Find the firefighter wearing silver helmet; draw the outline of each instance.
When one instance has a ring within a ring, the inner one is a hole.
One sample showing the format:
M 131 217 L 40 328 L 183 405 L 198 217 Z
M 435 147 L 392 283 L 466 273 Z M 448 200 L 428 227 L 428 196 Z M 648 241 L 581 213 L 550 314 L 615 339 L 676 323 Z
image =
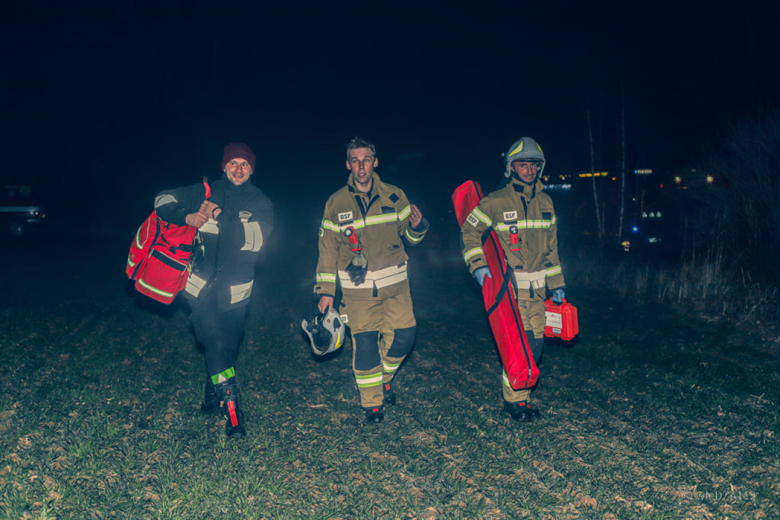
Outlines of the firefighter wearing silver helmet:
M 546 161 L 542 149 L 535 140 L 529 137 L 523 137 L 514 143 L 505 155 L 505 160 L 506 168 L 504 174 L 507 178 L 511 177 L 512 172 L 512 162 L 524 160 L 533 163 L 537 165 L 537 178 L 541 178 Z
M 523 137 L 511 146 L 505 155 L 506 167 L 504 174 L 507 179 L 506 185 L 482 199 L 461 228 L 464 258 L 470 271 L 480 284 L 491 275 L 484 257 L 481 238 L 487 228 L 493 228 L 499 235 L 508 264 L 512 267 L 517 294 L 517 300 L 525 331 L 532 348 L 535 362 L 540 363 L 543 348 L 545 319 L 545 299 L 551 295 L 556 304 L 564 299 L 564 280 L 558 255 L 557 224 L 552 199 L 543 191 L 544 185 L 540 179 L 546 162 L 542 149 L 536 141 L 529 137 Z M 504 409 L 515 420 L 532 421 L 541 415 L 530 403 L 531 389 L 513 390 L 505 372 L 503 378 Z

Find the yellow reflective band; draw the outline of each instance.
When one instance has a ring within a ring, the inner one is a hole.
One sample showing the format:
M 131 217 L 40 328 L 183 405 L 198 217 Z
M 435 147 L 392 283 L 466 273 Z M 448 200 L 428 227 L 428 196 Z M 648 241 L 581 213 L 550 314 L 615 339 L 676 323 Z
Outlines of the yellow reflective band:
M 411 209 L 410 205 L 407 205 L 399 214 L 399 220 L 403 220 L 410 216 L 410 212 L 411 214 Z
M 515 154 L 523 150 L 524 145 L 524 141 L 522 140 L 521 140 L 517 148 L 509 152 L 508 156 L 510 157 Z
M 383 365 L 386 372 L 393 372 L 397 370 L 400 365 L 400 363 L 394 364 L 383 362 Z
M 366 225 L 371 225 L 398 221 L 398 216 L 395 212 L 390 214 L 385 214 L 368 217 L 366 219 Z
M 321 226 L 322 228 L 337 232 L 340 232 L 340 227 L 327 220 L 322 220 Z
M 139 278 L 138 283 L 145 288 L 157 294 L 170 298 L 171 298 L 175 295 L 169 292 L 163 291 L 152 286 L 147 283 L 142 279 Z
M 489 227 L 492 226 L 492 220 L 486 215 L 476 207 L 471 213 L 471 215 L 473 215 L 487 226 Z
M 358 387 L 365 388 L 377 386 L 382 385 L 383 377 L 381 373 L 377 374 L 361 375 L 356 375 L 356 380 Z
M 481 247 L 477 247 L 467 251 L 464 255 L 464 260 L 468 263 L 469 260 L 475 256 L 480 255 L 485 253 Z
M 502 370 L 502 376 L 503 384 L 506 386 L 511 388 L 510 382 L 505 370 Z
M 547 277 L 551 277 L 562 273 L 561 265 L 557 265 L 547 269 L 546 274 Z
M 514 224 L 508 224 L 502 223 L 495 226 L 496 231 L 509 231 L 511 226 L 514 225 L 519 229 L 546 229 L 550 228 L 552 224 L 556 222 L 554 217 L 552 221 L 536 220 L 521 220 Z
M 406 237 L 409 241 L 413 243 L 417 243 L 421 241 L 423 238 L 423 236 L 418 237 L 414 237 L 410 234 L 408 228 L 405 232 Z
M 336 283 L 337 278 L 336 274 L 324 273 L 317 273 L 316 276 L 316 281 L 319 282 Z
M 143 248 L 143 247 L 140 241 L 140 236 L 141 228 L 139 228 L 136 235 L 136 245 L 139 249 Z
M 130 257 L 128 257 L 128 262 L 127 260 L 128 264 L 132 267 L 135 267 L 136 264 L 132 261 Z

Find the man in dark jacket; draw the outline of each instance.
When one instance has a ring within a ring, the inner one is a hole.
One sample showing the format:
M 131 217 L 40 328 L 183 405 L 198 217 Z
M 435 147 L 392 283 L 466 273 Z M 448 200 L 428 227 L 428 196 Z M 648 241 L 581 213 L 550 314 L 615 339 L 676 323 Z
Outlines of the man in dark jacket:
M 272 231 L 273 221 L 273 206 L 269 199 L 249 181 L 255 167 L 255 155 L 245 143 L 231 143 L 225 147 L 222 163 L 223 178 L 211 184 L 211 196 L 207 199 L 205 187 L 202 183 L 160 192 L 155 201 L 155 210 L 161 219 L 172 224 L 197 226 L 203 238 L 204 256 L 195 263 L 184 292 L 192 311 L 190 317 L 197 338 L 205 347 L 206 366 L 208 375 L 202 409 L 204 413 L 222 414 L 226 419 L 226 436 L 240 438 L 246 435 L 239 386 L 234 372 L 252 289 L 255 265 L 261 247 Z

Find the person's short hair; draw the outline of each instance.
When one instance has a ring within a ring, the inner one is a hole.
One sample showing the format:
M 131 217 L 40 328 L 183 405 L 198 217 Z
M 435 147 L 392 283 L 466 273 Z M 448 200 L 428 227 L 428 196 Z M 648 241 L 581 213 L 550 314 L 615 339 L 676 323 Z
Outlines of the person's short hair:
M 370 141 L 359 137 L 355 137 L 350 140 L 346 148 L 346 153 L 347 161 L 351 160 L 350 154 L 352 150 L 362 148 L 368 148 L 371 152 L 375 159 L 376 157 L 376 148 L 374 144 Z

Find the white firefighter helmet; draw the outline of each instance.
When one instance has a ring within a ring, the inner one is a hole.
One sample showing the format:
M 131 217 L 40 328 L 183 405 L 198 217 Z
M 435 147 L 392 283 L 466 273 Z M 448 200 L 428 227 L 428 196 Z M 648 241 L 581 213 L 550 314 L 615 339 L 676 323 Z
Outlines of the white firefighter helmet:
M 315 355 L 322 356 L 333 352 L 337 350 L 342 346 L 345 332 L 345 328 L 338 314 L 334 309 L 330 308 L 327 313 L 320 313 L 318 310 L 302 321 L 302 327 L 304 331 L 310 339 L 312 351 Z
M 543 151 L 537 142 L 533 139 L 529 137 L 522 137 L 521 139 L 512 144 L 508 152 L 504 154 L 505 160 L 505 177 L 511 177 L 511 166 L 512 162 L 520 160 L 539 163 L 537 179 L 541 177 L 546 163 Z

